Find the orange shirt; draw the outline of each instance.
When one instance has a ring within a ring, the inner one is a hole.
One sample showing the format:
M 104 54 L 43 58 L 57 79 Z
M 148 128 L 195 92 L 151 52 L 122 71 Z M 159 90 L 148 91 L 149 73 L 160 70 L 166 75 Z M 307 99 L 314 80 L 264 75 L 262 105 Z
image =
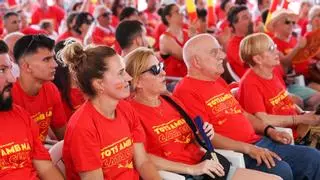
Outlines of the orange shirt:
M 48 152 L 43 146 L 39 138 L 39 130 L 35 122 L 31 120 L 27 112 L 17 105 L 13 104 L 12 110 L 6 111 L 0 111 L 1 122 L 0 131 L 0 180 L 11 180 L 18 179 L 35 180 L 39 179 L 39 178 L 35 169 L 32 162 L 33 159 L 42 160 L 51 160 Z
M 80 179 L 78 172 L 91 171 L 102 167 L 102 169 L 105 180 L 126 180 L 130 179 L 137 180 L 139 179 L 139 174 L 134 168 L 133 160 L 134 152 L 134 143 L 145 141 L 145 135 L 139 119 L 130 104 L 124 101 L 120 101 L 116 109 L 116 119 L 109 119 L 105 117 L 97 111 L 90 101 L 87 101 L 74 113 L 68 123 L 65 136 L 63 151 L 63 158 L 66 168 L 66 178 L 74 180 Z
M 184 119 L 176 109 L 164 99 L 160 98 L 162 104 L 158 107 L 152 107 L 141 104 L 134 100 L 130 100 L 130 102 L 135 109 L 140 109 L 137 111 L 141 118 L 141 123 L 145 131 L 147 139 L 146 140 L 145 147 L 147 152 L 171 161 L 189 164 L 191 165 L 199 163 L 201 159 L 204 154 L 200 149 L 198 145 L 194 144 L 194 138 L 193 133 Z
M 280 67 L 274 69 L 273 78 L 269 80 L 259 77 L 255 72 L 250 69 L 246 73 L 241 80 L 238 93 L 239 101 L 243 108 L 249 113 L 254 114 L 260 112 L 266 112 L 267 114 L 278 115 L 296 115 L 298 114 L 296 110 L 295 105 L 293 101 L 289 95 L 283 82 L 282 78 L 277 71 L 282 70 Z M 297 127 L 293 127 L 294 136 L 296 135 L 295 128 Z
M 238 102 L 235 98 L 230 92 L 229 88 L 225 81 L 221 78 L 215 81 L 204 81 L 195 79 L 188 77 L 184 77 L 178 84 L 174 90 L 174 94 L 185 106 L 190 113 L 193 118 L 199 115 L 206 121 L 212 124 L 216 132 L 222 135 L 230 138 L 236 140 L 244 142 L 251 143 L 257 142 L 260 138 L 255 132 L 249 120 L 244 116 L 244 112 L 242 108 Z
M 39 128 L 39 134 L 41 141 L 45 140 L 48 134 L 49 125 L 54 128 L 59 128 L 63 127 L 66 123 L 66 116 L 64 111 L 63 106 L 59 92 L 56 86 L 52 82 L 48 82 L 44 83 L 39 91 L 38 95 L 34 96 L 30 96 L 24 92 L 20 85 L 19 80 L 14 83 L 12 90 L 13 102 L 17 104 L 23 108 L 29 113 L 31 118 L 38 124 Z

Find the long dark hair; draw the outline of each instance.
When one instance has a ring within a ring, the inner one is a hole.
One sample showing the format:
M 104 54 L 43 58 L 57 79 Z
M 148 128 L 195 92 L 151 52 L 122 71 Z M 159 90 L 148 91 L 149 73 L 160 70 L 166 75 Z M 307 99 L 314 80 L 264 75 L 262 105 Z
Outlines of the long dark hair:
M 54 57 L 58 64 L 58 66 L 56 69 L 55 77 L 53 81 L 54 84 L 56 85 L 60 92 L 62 100 L 64 100 L 70 109 L 74 110 L 70 97 L 71 83 L 71 74 L 70 74 L 68 66 L 65 65 L 60 62 L 63 62 L 56 59 L 61 57 L 57 57 L 58 52 L 64 48 L 65 46 L 65 40 L 64 40 L 59 42 L 55 45 L 54 50 L 55 55 Z

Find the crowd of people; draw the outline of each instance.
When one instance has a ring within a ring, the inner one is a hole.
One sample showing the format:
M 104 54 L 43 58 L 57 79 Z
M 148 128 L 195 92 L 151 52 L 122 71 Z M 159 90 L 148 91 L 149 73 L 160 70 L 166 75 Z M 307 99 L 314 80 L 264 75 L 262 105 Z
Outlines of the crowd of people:
M 36 4 L 29 0 L 24 2 L 9 0 L 1 4 L 3 14 L 0 24 L 0 179 L 85 179 L 136 179 L 161 179 L 160 170 L 176 173 L 189 180 L 212 179 L 243 180 L 247 179 L 274 180 L 316 180 L 320 178 L 320 153 L 318 149 L 309 145 L 306 139 L 310 133 L 310 127 L 317 128 L 320 124 L 320 116 L 315 111 L 320 102 L 320 45 L 317 39 L 320 33 L 320 6 L 306 0 L 300 3 L 300 12 L 296 14 L 284 5 L 287 1 L 259 0 L 255 2 L 244 0 L 222 0 L 215 2 L 215 7 L 209 7 L 204 0 L 191 1 L 196 8 L 195 12 L 190 12 L 185 0 L 147 0 L 147 9 L 138 11 L 138 1 L 124 0 L 84 0 L 66 4 L 63 0 L 52 1 L 38 0 Z M 245 169 L 209 158 L 205 158 L 207 153 L 198 137 L 192 121 L 199 116 L 205 121 L 202 128 L 214 148 L 236 151 L 243 154 Z M 65 168 L 65 173 L 51 162 L 48 143 L 52 144 L 63 141 L 62 157 Z M 231 70 L 240 78 L 240 82 L 230 83 L 235 80 L 227 76 L 226 63 L 230 65 Z M 296 83 L 295 78 L 303 74 L 305 85 Z M 302 51 L 309 51 L 308 58 L 297 58 Z M 277 127 L 292 129 L 292 134 L 277 129 Z M 192 13 L 196 13 L 196 19 L 191 18 Z M 271 9 L 277 3 L 278 9 Z

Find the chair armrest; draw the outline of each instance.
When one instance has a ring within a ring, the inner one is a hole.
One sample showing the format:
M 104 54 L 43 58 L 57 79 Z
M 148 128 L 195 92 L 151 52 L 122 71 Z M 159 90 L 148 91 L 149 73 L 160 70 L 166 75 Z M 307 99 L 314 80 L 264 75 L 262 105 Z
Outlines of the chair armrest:
M 230 150 L 215 149 L 215 151 L 219 153 L 225 157 L 231 162 L 232 166 L 240 168 L 245 168 L 245 164 L 243 154 L 241 153 Z
M 292 139 L 291 145 L 294 145 L 294 141 L 292 129 L 290 128 L 276 127 L 274 128 L 277 130 L 283 132 L 287 132 L 289 135 L 290 133 L 290 135 Z
M 160 175 L 163 180 L 185 180 L 185 177 L 176 173 L 171 172 L 162 170 L 161 170 L 159 171 L 158 171 Z

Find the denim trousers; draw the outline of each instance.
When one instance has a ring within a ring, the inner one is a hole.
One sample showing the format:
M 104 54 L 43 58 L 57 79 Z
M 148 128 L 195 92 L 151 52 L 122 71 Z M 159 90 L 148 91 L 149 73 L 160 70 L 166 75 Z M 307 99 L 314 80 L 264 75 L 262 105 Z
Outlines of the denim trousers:
M 245 162 L 246 168 L 251 169 L 257 170 L 277 175 L 281 177 L 285 180 L 320 180 L 320 152 L 314 148 L 309 147 L 305 146 L 295 145 L 286 145 L 275 142 L 268 138 L 264 137 L 261 140 L 255 143 L 256 146 L 269 149 L 271 151 L 275 152 L 282 159 L 281 161 L 275 160 L 276 166 L 270 169 L 263 163 L 259 166 L 257 166 L 257 161 L 249 156 L 248 155 L 244 155 Z

